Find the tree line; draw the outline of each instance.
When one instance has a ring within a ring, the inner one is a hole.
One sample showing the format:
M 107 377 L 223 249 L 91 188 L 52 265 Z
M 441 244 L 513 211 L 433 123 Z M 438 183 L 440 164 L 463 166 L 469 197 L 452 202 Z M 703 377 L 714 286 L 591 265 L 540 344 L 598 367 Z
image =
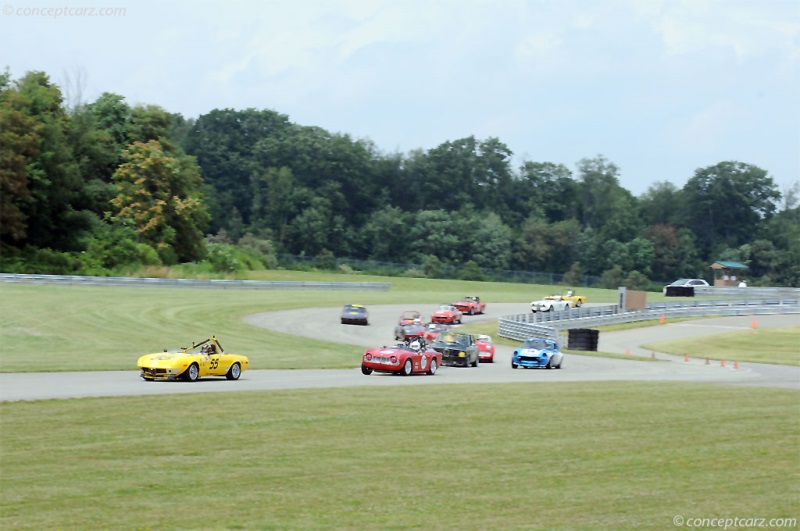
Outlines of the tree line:
M 0 267 L 7 272 L 123 274 L 144 266 L 197 263 L 222 271 L 275 267 L 279 254 L 410 263 L 431 267 L 469 264 L 473 267 L 603 276 L 611 282 L 648 283 L 683 277 L 707 277 L 711 261 L 734 260 L 748 264 L 751 283 L 766 285 L 800 286 L 800 186 L 782 192 L 765 169 L 744 162 L 724 161 L 696 170 L 681 189 L 668 182 L 658 182 L 637 198 L 620 185 L 620 168 L 600 154 L 577 161 L 575 172 L 561 163 L 524 160 L 514 167 L 512 151 L 498 138 L 478 139 L 472 136 L 403 154 L 382 152 L 369 140 L 291 122 L 289 117 L 272 110 L 216 109 L 194 119 L 151 105 L 129 105 L 121 94 L 104 93 L 93 102 L 67 105 L 61 89 L 43 72 L 29 72 L 15 81 L 6 71 L 0 78 Z

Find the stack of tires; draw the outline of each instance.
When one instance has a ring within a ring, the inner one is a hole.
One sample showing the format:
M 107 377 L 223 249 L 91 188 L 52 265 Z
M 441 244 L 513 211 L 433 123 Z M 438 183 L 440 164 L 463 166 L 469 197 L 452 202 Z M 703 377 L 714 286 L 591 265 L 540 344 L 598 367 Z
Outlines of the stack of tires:
M 589 351 L 597 351 L 599 335 L 599 331 L 591 329 L 570 329 L 568 332 L 568 350 Z
M 694 297 L 694 286 L 667 286 L 665 289 L 665 296 L 670 297 Z

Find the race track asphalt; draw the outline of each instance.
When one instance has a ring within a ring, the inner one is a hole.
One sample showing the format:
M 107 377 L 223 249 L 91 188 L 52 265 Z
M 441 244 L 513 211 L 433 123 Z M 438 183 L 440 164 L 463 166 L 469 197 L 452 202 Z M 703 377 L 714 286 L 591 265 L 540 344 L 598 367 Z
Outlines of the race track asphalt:
M 598 350 L 607 352 L 649 357 L 654 355 L 659 361 L 641 361 L 566 354 L 562 370 L 515 370 L 510 367 L 511 347 L 497 345 L 495 363 L 483 363 L 477 368 L 443 367 L 433 376 L 362 375 L 359 368 L 336 370 L 277 370 L 261 369 L 247 370 L 236 383 L 221 379 L 203 379 L 197 382 L 146 382 L 140 379 L 137 371 L 114 371 L 67 373 L 0 373 L 0 401 L 36 400 L 66 398 L 148 395 L 208 392 L 232 392 L 289 389 L 367 386 L 529 382 L 626 381 L 670 381 L 761 386 L 800 389 L 800 367 L 793 367 L 739 362 L 735 369 L 736 353 L 732 353 L 724 366 L 714 361 L 706 364 L 704 359 L 689 359 L 654 353 L 644 349 L 640 345 L 683 337 L 696 337 L 752 328 L 753 316 L 739 316 L 697 320 L 624 331 L 600 333 Z M 394 344 L 393 333 L 397 318 L 403 310 L 418 309 L 427 317 L 435 306 L 407 304 L 370 307 L 370 326 L 342 325 L 339 318 L 340 308 L 316 308 L 262 313 L 249 316 L 244 320 L 251 325 L 283 332 L 353 345 L 354 360 L 359 360 L 364 348 Z M 489 304 L 485 315 L 465 316 L 464 323 L 493 320 L 502 315 L 528 312 L 526 304 Z M 794 326 L 800 324 L 799 315 L 761 315 L 756 318 L 758 328 Z

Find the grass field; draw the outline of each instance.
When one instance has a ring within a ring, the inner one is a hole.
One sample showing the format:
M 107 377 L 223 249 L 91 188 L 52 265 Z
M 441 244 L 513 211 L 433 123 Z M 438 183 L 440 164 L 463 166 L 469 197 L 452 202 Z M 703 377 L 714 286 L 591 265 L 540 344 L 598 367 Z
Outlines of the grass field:
M 734 386 L 614 381 L 610 382 L 412 386 L 102 398 L 0 403 L 0 529 L 459 529 L 674 529 L 673 518 L 800 518 L 800 402 L 797 391 Z M 226 330 L 225 349 L 261 353 L 253 362 L 275 368 L 301 368 L 294 354 L 310 341 L 243 325 L 241 316 L 264 311 L 312 306 L 341 306 L 354 292 L 238 291 L 0 285 L 0 359 L 3 371 L 131 369 L 132 359 L 147 345 L 171 344 L 178 338 L 197 337 L 197 330 Z M 524 302 L 560 289 L 540 286 L 392 279 L 391 291 L 356 294 L 366 304 L 432 303 L 475 292 L 487 301 Z M 318 342 L 312 346 L 322 355 L 315 367 L 353 367 L 352 346 Z M 763 329 L 760 344 L 797 342 Z M 614 302 L 615 291 L 589 293 L 591 302 Z M 704 349 L 723 348 L 725 336 L 714 338 Z M 294 274 L 281 280 L 334 280 Z M 359 276 L 353 280 L 386 281 Z
M 760 329 L 730 332 L 692 339 L 680 339 L 643 345 L 643 348 L 676 355 L 682 355 L 689 352 L 691 356 L 700 358 L 705 357 L 716 360 L 731 360 L 734 355 L 738 361 L 800 366 L 800 326 L 793 327 Z
M 800 402 L 796 391 L 665 383 L 457 385 L 286 391 L 204 395 L 63 400 L 0 404 L 2 431 L 0 525 L 2 529 L 624 529 L 671 529 L 674 516 L 695 517 L 757 516 L 779 518 L 800 517 Z

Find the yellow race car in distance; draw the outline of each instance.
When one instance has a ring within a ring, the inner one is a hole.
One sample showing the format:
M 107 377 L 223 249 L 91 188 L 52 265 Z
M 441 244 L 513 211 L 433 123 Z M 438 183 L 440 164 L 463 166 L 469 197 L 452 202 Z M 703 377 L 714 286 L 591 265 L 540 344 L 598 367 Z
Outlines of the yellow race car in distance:
M 141 372 L 140 376 L 147 381 L 162 380 L 174 380 L 181 379 L 192 382 L 202 377 L 211 376 L 224 376 L 230 380 L 237 380 L 244 371 L 249 368 L 249 359 L 245 356 L 237 354 L 227 354 L 217 339 L 213 336 L 205 340 L 179 350 L 144 355 L 139 358 L 137 364 Z
M 546 297 L 545 296 L 545 300 L 552 300 L 569 301 L 571 308 L 579 308 L 586 303 L 586 297 L 577 295 L 574 294 L 573 290 L 569 290 L 563 295 L 553 295 Z

